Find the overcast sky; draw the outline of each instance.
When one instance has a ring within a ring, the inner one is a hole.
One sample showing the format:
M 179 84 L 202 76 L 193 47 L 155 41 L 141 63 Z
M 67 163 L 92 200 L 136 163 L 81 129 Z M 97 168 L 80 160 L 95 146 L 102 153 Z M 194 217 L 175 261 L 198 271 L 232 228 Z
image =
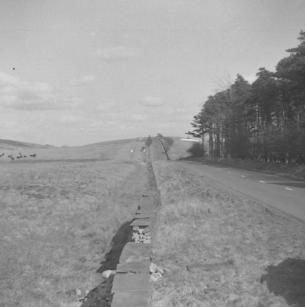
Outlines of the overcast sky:
M 0 0 L 0 138 L 4 138 L 57 145 L 81 145 L 105 140 L 154 135 L 159 132 L 165 135 L 182 136 L 190 127 L 189 123 L 207 97 L 240 73 L 251 82 L 260 66 L 273 70 L 277 62 L 286 55 L 285 50 L 298 44 L 297 37 L 300 30 L 305 28 L 305 0 L 109 0 Z

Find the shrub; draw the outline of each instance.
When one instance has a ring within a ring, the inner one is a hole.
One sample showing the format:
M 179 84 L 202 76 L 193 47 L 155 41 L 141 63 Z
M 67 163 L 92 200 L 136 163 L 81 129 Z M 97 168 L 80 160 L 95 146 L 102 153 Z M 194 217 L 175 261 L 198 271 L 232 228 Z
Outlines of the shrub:
M 205 153 L 203 148 L 202 144 L 198 143 L 193 143 L 192 146 L 186 151 L 189 152 L 192 156 L 197 157 L 203 157 Z

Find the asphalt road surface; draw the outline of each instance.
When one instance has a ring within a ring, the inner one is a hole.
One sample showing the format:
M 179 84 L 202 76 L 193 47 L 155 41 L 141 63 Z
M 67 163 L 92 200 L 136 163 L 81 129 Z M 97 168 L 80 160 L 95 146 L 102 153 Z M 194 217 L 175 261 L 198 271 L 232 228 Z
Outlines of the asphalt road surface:
M 294 181 L 278 175 L 257 172 L 238 169 L 220 166 L 214 166 L 202 164 L 195 162 L 183 162 L 188 168 L 192 168 L 192 171 L 198 172 L 202 175 L 207 177 L 214 181 L 219 183 L 227 189 L 239 192 L 264 204 L 265 206 L 277 209 L 286 214 L 293 216 L 300 220 L 305 221 L 305 181 Z

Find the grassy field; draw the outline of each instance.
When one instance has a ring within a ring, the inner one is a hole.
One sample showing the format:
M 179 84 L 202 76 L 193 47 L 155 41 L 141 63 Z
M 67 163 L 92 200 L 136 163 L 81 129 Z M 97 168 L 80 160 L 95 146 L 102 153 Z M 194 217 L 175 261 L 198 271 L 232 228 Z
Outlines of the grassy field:
M 305 224 L 279 216 L 255 202 L 233 193 L 229 192 L 206 178 L 199 170 L 195 172 L 178 162 L 155 161 L 154 166 L 156 177 L 161 194 L 162 205 L 158 218 L 157 232 L 154 242 L 154 261 L 166 270 L 162 279 L 154 284 L 152 307 L 190 306 L 217 307 L 227 306 L 232 307 L 261 307 L 265 306 L 280 307 L 288 306 L 284 299 L 271 293 L 261 279 L 267 267 L 272 264 L 277 264 L 287 258 L 305 258 Z
M 134 155 L 130 153 L 129 149 L 136 145 L 143 144 L 133 140 L 121 140 L 98 143 L 79 147 L 58 147 L 32 146 L 17 142 L 13 145 L 0 141 L 0 152 L 6 154 L 2 157 L 0 157 L 0 162 L 7 162 L 11 160 L 7 157 L 10 153 L 15 157 L 20 153 L 26 157 L 19 160 L 15 159 L 14 163 L 18 162 L 53 161 L 64 160 L 67 162 L 77 160 L 124 160 L 133 159 Z M 36 154 L 36 158 L 31 158 L 29 154 Z
M 22 306 L 27 307 L 49 306 L 68 307 L 80 306 L 79 299 L 100 283 L 102 278 L 96 271 L 109 247 L 110 242 L 119 227 L 131 218 L 144 191 L 148 190 L 145 155 L 140 151 L 144 141 L 128 140 L 95 144 L 81 147 L 53 147 L 23 146 L 12 143 L 3 145 L 0 150 L 7 153 L 0 160 L 0 307 Z M 152 307 L 194 306 L 211 307 L 288 307 L 284 299 L 271 293 L 261 279 L 267 267 L 272 264 L 277 264 L 288 258 L 305 258 L 305 228 L 304 224 L 277 215 L 254 201 L 228 191 L 220 185 L 212 182 L 195 168 L 188 168 L 177 161 L 165 161 L 166 157 L 156 142 L 154 142 L 152 156 L 155 173 L 162 200 L 162 206 L 158 215 L 156 235 L 153 239 L 154 261 L 166 270 L 162 279 L 154 283 Z M 174 137 L 174 143 L 169 153 L 172 160 L 178 160 L 188 156 L 187 150 L 192 144 Z M 16 155 L 20 152 L 28 157 L 9 162 L 7 154 Z M 37 153 L 35 158 L 29 158 L 29 153 Z
M 34 160 L 26 159 L 9 162 L 3 159 L 0 165 L 0 247 L 0 306 L 32 306 L 60 306 L 65 307 L 79 306 L 78 300 L 99 283 L 101 278 L 96 272 L 113 236 L 121 224 L 129 220 L 136 209 L 137 202 L 141 196 L 146 175 L 141 150 L 142 143 L 130 140 L 118 142 L 110 142 L 76 148 L 21 148 L 25 152 L 36 152 L 38 156 Z M 11 148 L 15 154 L 20 148 Z

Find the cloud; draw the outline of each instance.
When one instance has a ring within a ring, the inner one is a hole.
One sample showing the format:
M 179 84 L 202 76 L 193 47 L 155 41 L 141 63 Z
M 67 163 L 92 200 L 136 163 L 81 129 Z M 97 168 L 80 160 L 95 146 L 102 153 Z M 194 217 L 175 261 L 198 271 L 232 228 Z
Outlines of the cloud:
M 65 101 L 64 105 L 71 107 L 77 107 L 79 106 L 84 102 L 83 99 L 75 96 L 71 96 L 71 97 L 65 99 Z
M 32 111 L 33 110 L 53 110 L 65 108 L 75 105 L 75 98 L 69 99 L 65 99 L 59 100 L 55 93 L 53 88 L 48 83 L 40 82 L 28 82 L 20 80 L 19 78 L 11 75 L 0 72 L 0 106 L 11 109 Z
M 148 107 L 158 107 L 163 105 L 164 103 L 164 101 L 159 97 L 151 96 L 147 96 L 142 98 L 141 97 L 140 102 L 141 104 Z
M 135 114 L 131 114 L 128 119 L 129 119 L 129 121 L 141 122 L 146 120 L 147 119 L 147 115 L 145 114 L 137 113 L 133 113 Z
M 104 101 L 99 103 L 96 106 L 96 110 L 98 111 L 103 112 L 115 109 L 117 108 L 117 103 L 115 102 Z
M 76 79 L 73 79 L 69 82 L 73 85 L 85 85 L 93 82 L 94 80 L 95 82 L 95 76 L 93 75 L 85 75 Z
M 249 74 L 251 75 L 244 76 L 245 80 L 246 80 L 250 83 L 253 83 L 257 78 L 256 74 Z
M 14 84 L 18 83 L 18 78 L 15 77 L 5 73 L 0 72 L 0 87 L 3 84 Z
M 61 123 L 68 124 L 72 124 L 81 122 L 83 119 L 84 118 L 78 115 L 70 114 L 61 114 L 59 120 Z
M 139 49 L 125 46 L 114 46 L 116 47 L 101 48 L 97 49 L 94 55 L 102 59 L 107 62 L 110 62 L 125 61 L 131 58 L 135 57 L 139 55 Z

